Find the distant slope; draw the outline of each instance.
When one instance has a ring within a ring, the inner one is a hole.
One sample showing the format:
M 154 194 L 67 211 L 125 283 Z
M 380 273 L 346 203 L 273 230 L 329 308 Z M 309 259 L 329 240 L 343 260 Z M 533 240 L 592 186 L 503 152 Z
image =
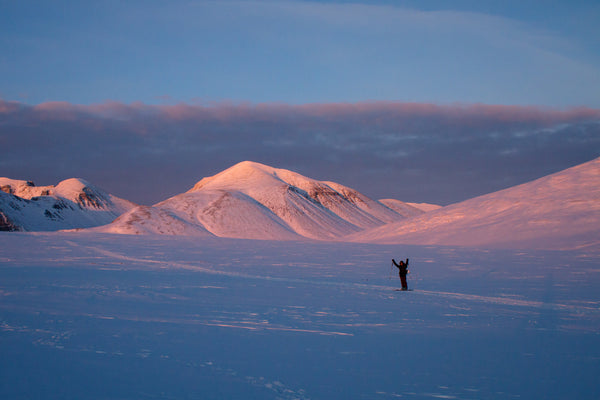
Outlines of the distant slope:
M 436 210 L 442 208 L 442 206 L 434 204 L 424 203 L 405 203 L 411 206 L 419 209 L 425 212 L 428 212 Z
M 349 236 L 347 240 L 363 242 L 447 245 L 565 249 L 600 245 L 600 158 L 592 161 L 528 183 L 472 199 L 436 210 L 408 220 L 391 224 Z
M 279 240 L 292 240 L 304 237 L 315 239 L 334 239 L 366 229 L 401 220 L 404 216 L 384 205 L 340 184 L 314 180 L 288 170 L 274 168 L 258 163 L 246 161 L 237 164 L 213 176 L 202 179 L 188 191 L 157 204 L 152 207 L 200 228 L 201 232 L 207 231 L 216 236 L 239 238 Z M 140 214 L 127 214 L 102 230 L 106 232 L 121 233 L 126 225 L 140 225 Z M 164 221 L 153 220 L 155 215 L 149 213 L 143 226 L 163 225 Z M 127 219 L 135 218 L 136 222 Z
M 89 229 L 89 231 L 105 233 L 130 234 L 138 235 L 143 234 L 178 235 L 201 236 L 214 236 L 200 225 L 194 224 L 184 220 L 178 217 L 169 211 L 154 207 L 138 206 L 120 216 L 110 224 Z
M 378 201 L 400 214 L 408 218 L 412 217 L 437 209 L 441 208 L 441 206 L 431 204 L 423 203 L 407 203 L 394 199 L 382 199 Z
M 156 208 L 164 209 L 187 220 L 199 225 L 216 236 L 235 238 L 246 238 L 270 240 L 292 240 L 302 238 L 295 231 L 269 209 L 246 194 L 237 191 L 217 190 L 204 190 L 200 192 L 187 192 L 158 204 Z
M 52 231 L 65 229 L 84 228 L 103 225 L 111 222 L 120 215 L 137 205 L 107 193 L 101 189 L 81 179 L 69 179 L 61 182 L 55 186 L 36 186 L 30 181 L 15 180 L 7 178 L 0 178 L 0 230 L 11 231 Z

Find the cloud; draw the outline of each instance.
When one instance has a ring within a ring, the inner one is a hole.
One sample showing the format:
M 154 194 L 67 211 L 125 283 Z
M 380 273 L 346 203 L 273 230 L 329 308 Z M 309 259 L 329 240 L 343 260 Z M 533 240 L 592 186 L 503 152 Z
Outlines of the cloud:
M 186 190 L 203 177 L 214 174 L 240 161 L 251 160 L 293 170 L 311 177 L 343 183 L 377 199 L 393 197 L 407 201 L 423 201 L 446 204 L 524 182 L 600 156 L 600 110 L 585 108 L 562 109 L 474 104 L 440 105 L 436 104 L 384 102 L 306 104 L 302 105 L 234 103 L 155 105 L 113 102 L 88 105 L 53 102 L 31 105 L 0 100 L 0 175 L 50 184 L 72 177 L 85 178 L 118 195 L 143 204 L 151 204 Z

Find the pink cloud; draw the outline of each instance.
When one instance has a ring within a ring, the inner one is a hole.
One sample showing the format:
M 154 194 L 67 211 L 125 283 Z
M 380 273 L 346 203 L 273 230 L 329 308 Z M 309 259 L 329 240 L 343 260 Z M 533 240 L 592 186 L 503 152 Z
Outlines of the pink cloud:
M 24 107 L 21 103 L 14 101 L 4 101 L 0 99 L 0 113 L 5 114 L 10 114 L 14 113 L 18 111 Z
M 414 117 L 419 119 L 428 117 L 452 121 L 459 121 L 468 125 L 476 125 L 485 122 L 510 123 L 556 123 L 600 118 L 600 110 L 582 107 L 569 109 L 555 109 L 530 106 L 472 104 L 456 104 L 444 105 L 428 103 L 378 102 L 343 103 L 315 103 L 299 105 L 293 105 L 281 103 L 242 103 L 226 102 L 210 103 L 205 105 L 180 103 L 173 105 L 149 105 L 139 102 L 127 104 L 115 101 L 89 105 L 79 105 L 66 102 L 47 102 L 32 106 L 17 102 L 0 100 L 0 113 L 10 113 L 25 108 L 46 119 L 73 120 L 84 115 L 117 120 L 132 120 L 149 116 L 167 121 L 204 120 L 230 121 L 244 119 L 251 120 L 278 119 L 284 117 L 303 117 L 333 120 L 340 118 L 361 119 L 365 120 L 382 118 L 393 119 Z

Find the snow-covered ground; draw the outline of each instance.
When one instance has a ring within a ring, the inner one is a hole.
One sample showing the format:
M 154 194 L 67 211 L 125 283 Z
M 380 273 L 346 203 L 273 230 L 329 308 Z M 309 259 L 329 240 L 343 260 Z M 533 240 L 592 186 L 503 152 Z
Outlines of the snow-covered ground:
M 0 398 L 5 399 L 535 399 L 600 399 L 600 291 L 600 255 L 590 250 L 567 251 L 487 250 L 445 247 L 316 242 L 236 240 L 210 237 L 109 235 L 80 233 L 0 233 Z M 390 259 L 410 257 L 409 285 L 414 291 L 400 293 L 397 273 L 391 270 Z

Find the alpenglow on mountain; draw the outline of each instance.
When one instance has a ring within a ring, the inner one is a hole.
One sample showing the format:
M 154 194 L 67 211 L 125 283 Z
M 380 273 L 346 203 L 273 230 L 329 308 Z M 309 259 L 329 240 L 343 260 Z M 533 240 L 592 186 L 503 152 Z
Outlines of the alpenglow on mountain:
M 109 194 L 81 179 L 68 179 L 55 186 L 36 186 L 31 182 L 0 178 L 0 230 L 50 231 L 79 228 L 87 228 L 99 232 L 126 234 L 153 234 L 202 236 L 273 240 L 292 240 L 305 239 L 350 241 L 389 244 L 399 244 L 562 249 L 600 247 L 600 158 L 575 167 L 520 185 L 444 207 L 427 204 L 406 203 L 392 199 L 375 201 L 352 189 L 336 183 L 311 179 L 294 172 L 248 161 L 242 162 L 213 176 L 202 179 L 187 191 L 150 207 L 139 206 Z
M 370 243 L 463 246 L 555 249 L 567 249 L 600 247 L 600 158 L 530 182 L 447 206 L 413 218 L 354 234 L 344 240 Z
M 0 231 L 54 231 L 63 229 L 84 228 L 108 224 L 120 215 L 136 206 L 136 204 L 112 195 L 82 179 L 73 178 L 65 180 L 54 186 L 36 186 L 32 181 L 17 180 L 6 178 L 0 178 Z
M 402 207 L 395 207 L 397 211 L 352 189 L 333 182 L 318 181 L 288 170 L 275 168 L 255 162 L 243 161 L 213 176 L 202 179 L 188 191 L 150 207 L 137 207 L 126 213 L 109 225 L 94 229 L 102 232 L 136 234 L 152 233 L 176 235 L 180 234 L 254 239 L 287 240 L 306 238 L 325 240 L 337 239 L 349 234 L 399 221 L 409 216 L 423 214 L 422 210 L 406 204 Z

